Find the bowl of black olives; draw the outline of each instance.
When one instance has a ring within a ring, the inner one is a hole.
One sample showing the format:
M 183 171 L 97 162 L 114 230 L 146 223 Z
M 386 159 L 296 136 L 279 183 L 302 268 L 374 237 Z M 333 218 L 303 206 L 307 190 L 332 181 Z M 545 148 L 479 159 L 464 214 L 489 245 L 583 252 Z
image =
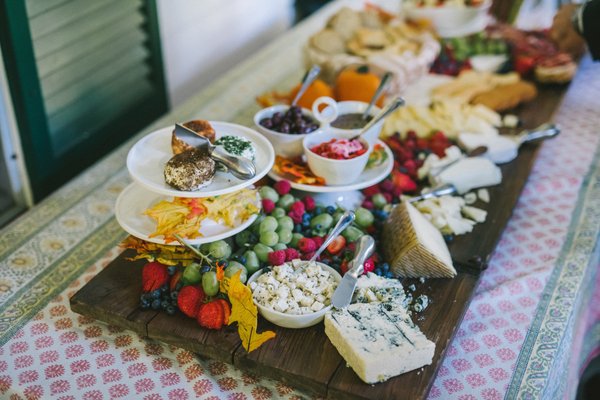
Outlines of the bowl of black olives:
M 302 142 L 305 136 L 319 129 L 320 125 L 309 110 L 301 108 L 297 106 L 281 105 L 276 105 L 261 110 L 254 115 L 254 123 L 258 131 L 262 133 L 272 144 L 276 154 L 284 157 L 291 158 L 297 157 L 303 154 L 303 149 Z

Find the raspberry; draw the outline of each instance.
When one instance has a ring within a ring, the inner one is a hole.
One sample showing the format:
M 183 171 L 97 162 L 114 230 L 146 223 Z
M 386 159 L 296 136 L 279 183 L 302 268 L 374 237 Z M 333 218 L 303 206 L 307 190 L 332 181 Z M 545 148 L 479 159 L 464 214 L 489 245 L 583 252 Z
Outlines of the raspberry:
M 304 214 L 305 210 L 305 206 L 303 202 L 301 201 L 297 201 L 293 203 L 290 208 L 290 212 L 292 212 L 296 214 L 301 216 Z
M 302 223 L 302 214 L 298 214 L 292 211 L 290 211 L 289 213 L 288 211 L 288 216 L 292 219 L 295 224 L 299 224 Z
M 287 248 L 283 251 L 285 252 L 286 260 L 286 261 L 290 261 L 294 259 L 298 259 L 299 258 L 299 254 L 297 250 L 293 248 Z
M 303 253 L 307 253 L 314 252 L 317 248 L 316 244 L 313 239 L 309 238 L 301 238 L 298 242 L 298 246 L 299 250 Z
M 300 256 L 301 260 L 310 260 L 313 256 L 316 253 L 313 251 L 311 252 L 305 253 Z M 318 256 L 317 261 L 320 259 Z
M 393 190 L 394 186 L 392 181 L 388 179 L 387 179 L 382 182 L 381 181 L 380 187 L 382 191 L 386 192 L 390 192 Z
M 270 265 L 277 266 L 283 264 L 286 260 L 286 254 L 285 250 L 277 250 L 269 253 L 268 254 L 268 260 Z
M 273 210 L 275 208 L 275 204 L 273 201 L 273 200 L 265 198 L 266 199 L 262 199 L 262 204 L 263 210 L 266 214 L 270 214 Z
M 371 210 L 374 208 L 374 205 L 372 201 L 370 200 L 364 200 L 361 205 L 362 207 L 366 209 Z
M 383 193 L 383 195 L 385 198 L 387 202 L 387 203 L 391 203 L 393 198 L 393 195 L 391 193 L 385 192 L 387 193 Z
M 279 195 L 284 195 L 288 193 L 291 189 L 291 185 L 289 181 L 285 180 L 283 180 L 276 182 L 273 186 L 273 188 L 277 191 Z
M 313 242 L 314 241 L 316 248 L 319 248 L 323 243 L 325 239 L 323 237 L 317 236 L 312 237 Z
M 375 264 L 373 258 L 371 257 L 366 260 L 363 265 L 364 267 L 364 272 L 362 273 L 366 274 L 369 272 L 373 272 L 375 268 Z
M 380 192 L 380 187 L 379 189 L 378 185 L 374 185 L 363 189 L 363 194 L 366 196 L 372 196 Z
M 315 209 L 316 205 L 314 198 L 310 196 L 305 196 L 302 200 L 305 206 L 306 211 L 311 211 Z

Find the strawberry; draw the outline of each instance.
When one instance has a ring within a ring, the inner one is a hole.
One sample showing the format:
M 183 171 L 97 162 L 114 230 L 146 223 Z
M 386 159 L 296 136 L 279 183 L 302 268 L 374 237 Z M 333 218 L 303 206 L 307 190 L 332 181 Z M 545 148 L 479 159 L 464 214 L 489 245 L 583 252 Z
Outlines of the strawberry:
M 269 264 L 275 266 L 282 265 L 286 260 L 286 254 L 285 250 L 277 250 L 268 253 L 268 258 Z
M 186 315 L 194 319 L 197 315 L 201 306 L 206 298 L 204 291 L 198 286 L 189 285 L 182 288 L 179 293 L 177 300 L 178 308 Z
M 299 258 L 299 254 L 297 250 L 293 248 L 287 248 L 284 250 L 286 257 L 286 261 L 290 261 L 294 259 L 298 259 Z
M 279 195 L 284 195 L 288 193 L 291 189 L 291 185 L 289 181 L 285 180 L 283 180 L 276 182 L 273 186 L 273 188 L 277 191 Z
M 337 254 L 344 248 L 346 244 L 346 240 L 342 235 L 338 235 L 327 247 L 328 252 L 333 255 Z
M 151 292 L 155 290 L 160 288 L 168 283 L 170 278 L 168 273 L 167 266 L 164 265 L 158 262 L 150 262 L 145 264 L 142 271 L 142 288 L 143 292 Z
M 173 276 L 171 277 L 169 285 L 169 288 L 171 292 L 175 291 L 178 283 L 180 282 L 182 275 L 182 271 L 178 270 L 177 270 Z
M 221 303 L 225 301 L 215 300 L 210 302 L 202 304 L 199 311 L 197 315 L 197 321 L 199 325 L 205 328 L 219 330 L 224 325 L 226 318 L 228 322 L 230 312 L 228 307 L 225 311 L 225 306 Z M 226 310 L 229 314 L 226 316 Z
M 217 299 L 216 301 L 223 307 L 224 313 L 224 325 L 228 325 L 229 323 L 229 318 L 231 314 L 231 307 L 229 303 L 226 300 L 222 299 Z
M 298 242 L 298 246 L 299 250 L 303 253 L 307 253 L 314 252 L 317 248 L 316 244 L 313 239 L 309 238 L 301 238 Z
M 270 214 L 273 210 L 275 208 L 275 204 L 273 201 L 273 200 L 265 198 L 266 199 L 262 199 L 262 204 L 263 210 L 266 214 Z
M 396 187 L 400 188 L 404 192 L 411 192 L 417 189 L 417 185 L 409 176 L 398 171 L 392 171 L 392 177 Z
M 340 270 L 342 276 L 343 275 L 348 271 L 348 262 L 347 260 L 343 260 L 340 266 Z

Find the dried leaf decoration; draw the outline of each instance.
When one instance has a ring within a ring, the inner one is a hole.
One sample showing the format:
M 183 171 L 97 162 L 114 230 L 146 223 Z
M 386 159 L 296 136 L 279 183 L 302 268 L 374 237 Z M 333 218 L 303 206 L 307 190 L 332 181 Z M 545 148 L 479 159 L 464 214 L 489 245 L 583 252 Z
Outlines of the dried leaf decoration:
M 149 261 L 157 261 L 166 265 L 179 265 L 186 266 L 192 263 L 196 258 L 195 254 L 183 246 L 162 245 L 141 240 L 132 236 L 128 236 L 120 245 L 122 248 L 133 249 L 138 253 L 129 260 L 146 259 Z
M 241 270 L 229 279 L 229 285 L 227 294 L 232 305 L 229 324 L 238 321 L 238 332 L 243 346 L 247 352 L 251 352 L 259 347 L 266 341 L 275 337 L 277 335 L 272 331 L 267 331 L 260 333 L 257 332 L 257 320 L 258 310 L 252 299 L 252 293 L 250 289 L 240 281 Z
M 165 243 L 169 243 L 176 240 L 174 235 L 177 234 L 188 239 L 193 239 L 201 236 L 200 227 L 202 220 L 206 217 L 207 209 L 198 198 L 182 198 L 176 197 L 171 201 L 163 200 L 144 212 L 147 215 L 156 220 L 157 224 L 156 230 L 148 237 L 154 237 L 163 235 Z

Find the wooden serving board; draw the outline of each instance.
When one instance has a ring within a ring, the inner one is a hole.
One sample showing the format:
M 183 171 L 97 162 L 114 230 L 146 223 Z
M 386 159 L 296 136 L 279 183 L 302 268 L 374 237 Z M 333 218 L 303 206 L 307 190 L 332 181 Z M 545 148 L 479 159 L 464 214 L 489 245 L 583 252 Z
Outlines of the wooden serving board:
M 198 326 L 196 321 L 179 313 L 171 317 L 161 312 L 140 310 L 138 306 L 141 292 L 141 271 L 144 261 L 131 262 L 126 259 L 134 254 L 130 251 L 124 252 L 70 299 L 71 309 L 75 312 L 136 331 L 143 336 L 187 349 L 202 356 L 229 363 L 259 375 L 284 381 L 297 388 L 333 399 L 418 399 L 426 397 L 450 342 L 467 308 L 481 273 L 485 269 L 527 179 L 537 152 L 537 144 L 524 145 L 517 159 L 502 167 L 504 179 L 500 185 L 489 189 L 491 200 L 487 205 L 480 205 L 488 211 L 487 222 L 475 226 L 473 233 L 457 237 L 449 246 L 458 274 L 454 279 L 431 279 L 422 284 L 417 280 L 403 282 L 407 288 L 413 282 L 417 288 L 413 295 L 426 294 L 432 301 L 425 311 L 415 316 L 415 322 L 427 337 L 437 345 L 431 365 L 401 375 L 386 382 L 373 385 L 366 384 L 349 368 L 325 335 L 323 324 L 299 330 L 280 328 L 260 319 L 259 330 L 271 329 L 278 335 L 252 353 L 247 353 L 241 345 L 235 326 L 229 326 L 220 331 L 209 331 Z M 526 127 L 534 127 L 550 119 L 564 92 L 564 87 L 547 87 L 541 89 L 538 98 L 517 111 Z

